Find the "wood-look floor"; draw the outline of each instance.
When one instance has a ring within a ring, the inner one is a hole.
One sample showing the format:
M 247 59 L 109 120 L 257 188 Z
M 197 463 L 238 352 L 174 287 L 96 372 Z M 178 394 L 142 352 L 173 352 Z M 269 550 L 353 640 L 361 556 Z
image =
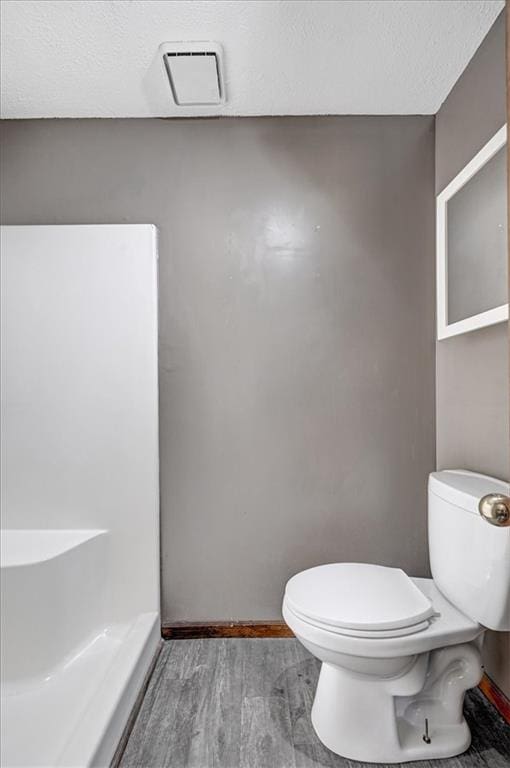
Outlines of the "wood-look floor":
M 319 742 L 310 721 L 310 712 L 320 665 L 295 639 L 201 639 L 195 640 L 173 640 L 165 642 L 120 764 L 121 768 L 347 768 L 361 765 L 334 755 Z M 457 758 L 413 763 L 414 768 L 510 768 L 510 728 L 478 690 L 468 693 L 466 701 L 466 717 L 473 732 L 473 742 L 469 751 Z

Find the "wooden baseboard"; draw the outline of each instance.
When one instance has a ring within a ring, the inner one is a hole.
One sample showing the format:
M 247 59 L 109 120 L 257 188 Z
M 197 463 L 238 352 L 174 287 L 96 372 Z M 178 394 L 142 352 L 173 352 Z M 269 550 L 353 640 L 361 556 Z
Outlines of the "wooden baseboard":
M 247 621 L 223 622 L 183 622 L 167 623 L 162 626 L 162 638 L 167 639 L 225 638 L 287 638 L 295 636 L 283 621 Z
M 489 677 L 485 673 L 478 687 L 486 697 L 494 706 L 506 721 L 506 722 L 510 724 L 510 701 L 507 697 Z

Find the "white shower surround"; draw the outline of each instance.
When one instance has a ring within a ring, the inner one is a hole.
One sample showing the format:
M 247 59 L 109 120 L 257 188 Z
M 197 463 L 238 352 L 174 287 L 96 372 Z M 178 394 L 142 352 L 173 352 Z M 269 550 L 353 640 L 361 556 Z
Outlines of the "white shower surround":
M 2 766 L 107 766 L 110 762 L 160 640 L 159 601 L 159 519 L 157 397 L 157 272 L 156 231 L 152 225 L 2 227 L 2 597 L 5 638 L 2 650 Z

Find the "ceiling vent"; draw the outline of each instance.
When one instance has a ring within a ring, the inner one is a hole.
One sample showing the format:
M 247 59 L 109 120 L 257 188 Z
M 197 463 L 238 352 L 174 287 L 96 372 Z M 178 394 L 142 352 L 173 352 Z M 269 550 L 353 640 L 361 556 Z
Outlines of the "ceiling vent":
M 223 76 L 223 54 L 221 44 L 208 42 L 167 42 L 160 46 L 174 101 L 177 106 L 187 106 L 218 105 L 225 102 L 225 90 Z

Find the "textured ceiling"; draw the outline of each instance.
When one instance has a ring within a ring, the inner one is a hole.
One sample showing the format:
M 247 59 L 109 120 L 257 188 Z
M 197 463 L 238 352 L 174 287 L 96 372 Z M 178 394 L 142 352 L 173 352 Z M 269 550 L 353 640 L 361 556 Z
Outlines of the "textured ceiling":
M 54 117 L 135 117 L 192 115 L 355 114 L 435 114 L 504 5 L 503 0 L 482 1 L 474 0 L 282 0 L 224 1 L 111 0 L 1 0 L 2 23 L 2 116 L 9 118 Z M 224 45 L 227 103 L 222 106 L 175 108 L 158 50 L 160 42 L 179 41 L 216 41 Z

